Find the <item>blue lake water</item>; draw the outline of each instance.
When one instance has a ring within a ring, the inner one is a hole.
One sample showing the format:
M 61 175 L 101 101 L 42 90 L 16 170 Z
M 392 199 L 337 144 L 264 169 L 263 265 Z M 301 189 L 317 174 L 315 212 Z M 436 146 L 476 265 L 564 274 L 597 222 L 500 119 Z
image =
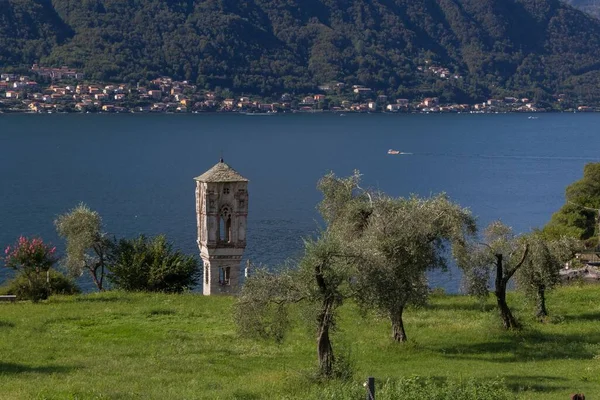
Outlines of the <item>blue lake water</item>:
M 542 226 L 564 202 L 564 188 L 581 177 L 585 163 L 600 160 L 599 114 L 545 114 L 534 120 L 523 114 L 487 115 L 296 114 L 271 116 L 213 115 L 55 115 L 0 115 L 0 246 L 11 245 L 19 235 L 36 235 L 54 243 L 61 251 L 64 245 L 54 232 L 53 219 L 83 201 L 102 214 L 107 232 L 117 236 L 152 235 L 163 233 L 180 248 L 189 254 L 197 254 L 193 178 L 213 166 L 223 152 L 225 161 L 249 179 L 249 212 L 247 257 L 254 262 L 274 266 L 301 254 L 303 237 L 313 233 L 321 226 L 315 207 L 320 197 L 315 187 L 318 179 L 330 170 L 340 175 L 350 175 L 355 168 L 363 174 L 364 184 L 395 196 L 426 195 L 445 191 L 454 200 L 471 209 L 482 225 L 499 218 L 520 233 Z M 432 285 L 458 291 L 460 275 L 457 271 L 431 276 Z M 386 154 L 389 147 L 414 154 L 392 156 Z

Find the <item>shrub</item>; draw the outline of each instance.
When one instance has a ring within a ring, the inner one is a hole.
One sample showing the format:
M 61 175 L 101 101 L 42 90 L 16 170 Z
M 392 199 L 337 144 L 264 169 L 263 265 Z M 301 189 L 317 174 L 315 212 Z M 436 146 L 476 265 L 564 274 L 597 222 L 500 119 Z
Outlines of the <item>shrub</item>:
M 187 256 L 178 251 L 173 250 L 172 244 L 168 243 L 163 235 L 150 239 L 142 235 L 136 239 L 122 239 L 114 243 L 114 247 L 109 265 L 109 273 L 108 278 L 115 287 L 127 291 L 143 291 L 173 293 L 180 293 L 195 286 L 198 278 L 198 262 L 194 256 Z
M 18 299 L 39 300 L 39 288 L 32 287 L 26 275 L 21 273 L 14 278 L 6 282 L 0 289 L 0 294 L 5 295 L 9 294 L 16 295 Z M 77 286 L 74 281 L 58 271 L 51 269 L 48 272 L 49 283 L 47 287 L 48 289 L 47 295 L 72 295 L 80 293 L 80 290 Z M 42 290 L 46 291 L 46 284 Z
M 336 378 L 343 381 L 349 381 L 353 378 L 356 368 L 356 361 L 352 355 L 351 347 L 344 344 L 338 346 L 336 357 L 333 363 L 333 371 L 332 375 Z
M 50 295 L 49 280 L 49 270 L 56 262 L 55 252 L 56 248 L 44 243 L 42 239 L 37 238 L 31 239 L 21 236 L 17 242 L 12 246 L 7 246 L 4 252 L 5 254 L 4 260 L 6 267 L 10 268 L 18 272 L 29 288 L 25 291 L 29 294 L 26 298 L 36 301 L 45 299 Z

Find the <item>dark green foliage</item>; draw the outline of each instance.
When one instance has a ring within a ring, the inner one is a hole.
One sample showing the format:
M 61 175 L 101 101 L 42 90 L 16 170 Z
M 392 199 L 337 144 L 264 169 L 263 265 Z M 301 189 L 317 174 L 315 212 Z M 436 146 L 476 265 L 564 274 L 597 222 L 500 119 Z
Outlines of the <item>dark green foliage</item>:
M 47 298 L 50 295 L 72 295 L 80 293 L 80 290 L 77 286 L 74 281 L 58 271 L 50 269 L 48 274 L 49 280 L 49 285 L 46 285 L 45 275 L 43 282 L 36 282 L 32 285 L 30 281 L 25 274 L 21 273 L 14 278 L 4 283 L 0 290 L 0 295 L 8 295 L 6 294 L 16 295 L 18 300 L 39 300 Z
M 66 65 L 82 69 L 90 79 L 133 82 L 165 75 L 197 83 L 201 88 L 228 88 L 236 92 L 267 94 L 285 91 L 291 92 L 314 91 L 317 85 L 337 80 L 353 84 L 361 84 L 402 97 L 440 96 L 444 101 L 480 100 L 490 96 L 520 95 L 542 102 L 561 92 L 569 95 L 565 100 L 573 102 L 592 100 L 600 96 L 600 87 L 595 83 L 600 77 L 600 21 L 556 0 L 460 0 L 456 1 L 370 0 L 348 0 L 336 2 L 329 0 L 255 0 L 240 2 L 225 0 L 128 0 L 0 0 L 0 67 L 23 67 L 35 62 L 56 66 Z M 426 71 L 428 65 L 444 66 L 462 78 L 442 79 Z
M 57 46 L 61 44 L 72 35 L 70 28 L 63 22 L 49 1 L 41 0 L 0 0 L 0 67 L 13 66 L 20 66 L 33 63 L 47 55 Z
M 109 279 L 116 288 L 128 291 L 141 291 L 179 293 L 192 288 L 196 285 L 198 277 L 198 266 L 197 259 L 193 256 L 186 256 L 178 250 L 173 250 L 172 246 L 163 235 L 150 239 L 142 235 L 136 239 L 122 239 L 114 243 L 113 255 L 109 265 Z
M 553 239 L 557 239 L 563 236 L 567 236 L 583 240 L 588 240 L 588 243 L 592 248 L 598 244 L 598 227 L 597 227 L 600 209 L 600 163 L 590 163 L 585 166 L 583 178 L 568 186 L 566 190 L 566 203 L 560 210 L 554 213 L 550 221 L 543 229 L 543 234 L 547 237 Z

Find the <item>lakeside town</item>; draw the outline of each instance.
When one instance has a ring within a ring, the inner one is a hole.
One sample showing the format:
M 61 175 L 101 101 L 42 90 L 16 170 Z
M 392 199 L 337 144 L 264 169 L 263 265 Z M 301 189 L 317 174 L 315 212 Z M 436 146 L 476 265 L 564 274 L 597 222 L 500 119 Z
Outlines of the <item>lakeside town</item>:
M 144 84 L 133 85 L 118 83 L 88 83 L 84 73 L 65 66 L 59 68 L 45 67 L 34 64 L 28 74 L 0 73 L 0 113 L 24 112 L 29 113 L 75 112 L 114 113 L 183 113 L 216 112 L 261 113 L 294 112 L 379 112 L 402 113 L 476 113 L 521 112 L 533 113 L 559 110 L 578 112 L 597 111 L 594 107 L 583 105 L 565 109 L 560 107 L 565 95 L 555 95 L 556 106 L 541 105 L 530 99 L 514 97 L 491 98 L 484 102 L 473 104 L 443 104 L 438 97 L 428 97 L 421 99 L 391 98 L 368 87 L 338 82 L 320 85 L 317 93 L 300 96 L 284 93 L 274 102 L 248 96 L 235 96 L 230 90 L 210 91 L 201 89 L 187 81 L 178 81 L 168 77 L 161 77 Z M 441 79 L 461 79 L 460 75 L 452 74 L 446 67 L 430 66 L 425 70 Z

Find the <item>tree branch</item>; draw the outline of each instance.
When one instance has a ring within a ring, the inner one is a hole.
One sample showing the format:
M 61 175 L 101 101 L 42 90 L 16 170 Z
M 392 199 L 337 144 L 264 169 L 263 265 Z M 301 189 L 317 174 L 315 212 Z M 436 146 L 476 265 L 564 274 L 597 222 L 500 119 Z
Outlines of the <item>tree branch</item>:
M 290 303 L 295 304 L 307 299 L 303 296 L 300 297 L 295 299 L 286 299 L 276 300 L 272 300 L 269 302 L 279 305 L 287 304 Z
M 357 184 L 355 184 L 355 187 L 360 190 L 361 190 L 367 195 L 369 199 L 370 205 L 373 205 L 373 202 L 371 194 L 366 190 L 362 188 Z
M 507 280 L 511 278 L 514 273 L 520 268 L 526 259 L 529 249 L 529 244 L 526 244 L 525 246 L 525 250 L 521 259 L 519 263 L 513 268 L 507 271 L 506 278 L 507 276 Z
M 322 294 L 325 295 L 327 290 L 327 286 L 325 282 L 325 280 L 322 273 L 322 267 L 321 265 L 317 265 L 316 267 L 315 265 L 315 278 Z
M 567 202 L 571 204 L 581 208 L 584 209 L 592 211 L 599 213 L 600 213 L 600 209 L 596 208 L 589 207 L 578 204 L 569 200 Z
M 492 247 L 488 244 L 483 242 L 478 242 L 477 244 L 488 247 L 490 250 L 491 251 L 493 252 L 494 251 Z

